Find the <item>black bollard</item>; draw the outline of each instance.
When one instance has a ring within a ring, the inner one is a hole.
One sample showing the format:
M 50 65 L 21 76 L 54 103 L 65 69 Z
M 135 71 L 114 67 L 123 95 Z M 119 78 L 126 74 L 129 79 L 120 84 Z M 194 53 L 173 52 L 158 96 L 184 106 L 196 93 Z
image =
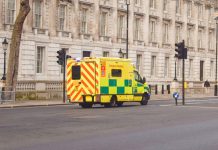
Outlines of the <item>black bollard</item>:
M 159 86 L 155 85 L 155 95 L 159 94 L 158 93 L 158 87 Z
M 164 94 L 164 85 L 162 85 L 162 94 Z
M 170 94 L 170 84 L 168 84 L 167 87 L 168 94 Z

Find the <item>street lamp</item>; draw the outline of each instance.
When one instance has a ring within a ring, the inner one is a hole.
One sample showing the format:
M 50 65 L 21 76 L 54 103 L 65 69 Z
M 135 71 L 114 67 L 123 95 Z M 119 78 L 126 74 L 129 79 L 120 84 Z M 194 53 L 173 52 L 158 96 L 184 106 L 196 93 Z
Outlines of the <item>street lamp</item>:
M 123 52 L 121 48 L 120 49 L 118 53 L 119 57 L 120 58 L 124 58 L 124 57 L 126 53 Z
M 129 20 L 128 22 L 129 18 L 129 10 L 130 0 L 126 0 L 127 10 L 127 26 L 126 33 L 127 31 L 126 36 L 127 36 L 126 39 L 126 57 L 128 60 L 128 32 Z
M 218 17 L 215 18 L 216 22 L 216 66 L 215 79 L 215 87 L 214 96 L 217 96 L 218 95 L 217 92 L 217 54 L 218 40 L 217 42 L 218 38 Z
M 2 43 L 2 45 L 4 52 L 4 70 L 3 75 L 1 80 L 5 81 L 6 79 L 6 51 L 8 47 L 8 43 L 6 37 Z

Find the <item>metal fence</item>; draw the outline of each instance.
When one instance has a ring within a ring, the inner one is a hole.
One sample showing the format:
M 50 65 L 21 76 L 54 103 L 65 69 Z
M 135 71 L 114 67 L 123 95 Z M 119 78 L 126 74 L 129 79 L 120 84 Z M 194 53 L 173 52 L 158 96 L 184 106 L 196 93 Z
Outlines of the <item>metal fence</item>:
M 0 87 L 0 103 L 9 102 L 13 102 L 16 100 L 61 100 L 63 97 L 63 85 L 61 81 L 19 81 L 17 84 L 16 89 L 8 88 L 4 87 Z M 151 91 L 151 95 L 154 96 L 171 96 L 173 92 L 178 91 L 176 92 L 182 93 L 182 89 L 181 85 L 183 85 L 180 83 L 178 88 L 177 89 L 173 89 L 170 82 L 166 84 L 154 84 L 149 85 Z M 186 89 L 185 88 L 186 96 L 192 96 L 196 95 L 201 96 L 199 95 L 210 96 L 214 96 L 214 88 L 213 84 L 210 88 L 207 88 L 203 87 L 203 82 L 195 84 L 194 84 Z M 9 97 L 6 95 L 10 95 Z
M 1 87 L 0 90 L 0 102 L 1 104 L 5 102 L 15 102 L 16 96 L 16 91 L 11 87 Z

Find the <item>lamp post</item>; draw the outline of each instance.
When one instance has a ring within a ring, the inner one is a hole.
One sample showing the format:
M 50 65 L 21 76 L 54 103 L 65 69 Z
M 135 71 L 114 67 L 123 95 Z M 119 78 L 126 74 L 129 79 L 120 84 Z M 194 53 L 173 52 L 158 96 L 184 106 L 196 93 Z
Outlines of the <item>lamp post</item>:
M 174 81 L 177 81 L 177 71 L 176 73 L 177 69 L 176 70 L 177 67 L 177 63 L 176 65 L 177 59 L 177 57 L 175 57 L 175 72 Z
M 126 0 L 127 10 L 127 22 L 126 35 L 126 57 L 128 60 L 128 32 L 129 20 L 128 22 L 129 18 L 129 10 L 130 0 Z
M 216 66 L 215 79 L 215 87 L 214 96 L 217 96 L 217 54 L 218 40 L 217 42 L 218 38 L 218 17 L 215 18 L 216 22 Z
M 4 52 L 4 70 L 3 75 L 1 80 L 5 81 L 6 79 L 6 51 L 8 47 L 8 43 L 6 37 L 2 43 L 2 45 Z

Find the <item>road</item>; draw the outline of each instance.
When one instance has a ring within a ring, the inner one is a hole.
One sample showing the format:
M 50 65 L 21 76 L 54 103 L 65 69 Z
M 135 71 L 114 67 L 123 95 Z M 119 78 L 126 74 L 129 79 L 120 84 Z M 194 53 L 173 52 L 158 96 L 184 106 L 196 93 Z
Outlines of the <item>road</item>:
M 109 108 L 97 107 L 90 109 L 82 109 L 77 106 L 68 105 L 62 106 L 36 107 L 31 107 L 7 109 L 0 109 L 0 150 L 87 150 L 217 150 L 218 144 L 218 99 L 200 100 L 196 99 L 187 101 L 185 106 L 175 106 L 173 101 L 150 101 L 147 106 L 141 106 L 138 104 L 128 104 L 121 108 Z

